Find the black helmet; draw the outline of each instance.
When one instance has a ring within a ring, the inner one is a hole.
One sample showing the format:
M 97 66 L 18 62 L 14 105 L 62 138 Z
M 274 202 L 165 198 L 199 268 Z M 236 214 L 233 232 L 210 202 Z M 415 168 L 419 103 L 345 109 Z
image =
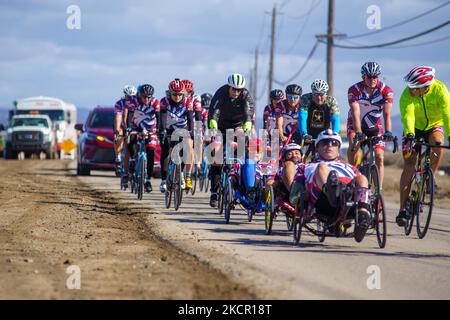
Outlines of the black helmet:
M 301 95 L 302 95 L 302 90 L 301 86 L 300 86 L 296 84 L 291 84 L 287 86 L 285 92 L 286 90 L 286 94 Z
M 270 98 L 273 100 L 279 100 L 284 98 L 284 94 L 282 90 L 278 89 L 275 89 L 270 92 Z
M 212 95 L 209 93 L 205 93 L 201 95 L 201 104 L 203 107 L 211 105 L 210 104 L 212 99 Z
M 154 87 L 148 84 L 143 84 L 138 87 L 138 94 L 142 97 L 152 97 L 154 93 Z

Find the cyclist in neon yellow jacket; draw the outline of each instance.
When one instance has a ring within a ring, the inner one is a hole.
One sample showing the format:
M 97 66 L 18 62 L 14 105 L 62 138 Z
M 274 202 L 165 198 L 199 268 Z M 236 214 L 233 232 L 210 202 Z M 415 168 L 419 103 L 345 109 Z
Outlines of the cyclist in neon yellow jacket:
M 435 69 L 427 66 L 419 66 L 412 69 L 404 79 L 407 85 L 400 98 L 400 110 L 404 129 L 403 146 L 404 167 L 400 182 L 400 210 L 395 222 L 400 226 L 404 226 L 409 218 L 408 213 L 405 209 L 405 205 L 410 191 L 410 182 L 414 173 L 414 167 L 417 159 L 417 155 L 413 145 L 414 138 L 419 138 L 423 137 L 427 143 L 434 144 L 444 144 L 444 136 L 450 141 L 450 95 L 445 85 L 435 78 Z M 438 167 L 443 155 L 442 149 L 433 147 L 431 159 L 431 167 L 434 174 Z

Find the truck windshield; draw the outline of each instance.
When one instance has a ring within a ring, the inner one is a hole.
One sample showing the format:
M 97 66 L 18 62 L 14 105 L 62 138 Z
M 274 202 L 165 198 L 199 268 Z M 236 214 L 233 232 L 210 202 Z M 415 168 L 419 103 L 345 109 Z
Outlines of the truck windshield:
M 108 129 L 113 128 L 114 120 L 114 112 L 112 111 L 94 111 L 89 124 L 89 128 Z
M 24 126 L 33 126 L 44 127 L 48 128 L 48 123 L 46 119 L 38 118 L 20 118 L 18 119 L 14 119 L 12 125 L 13 127 Z
M 18 110 L 14 113 L 20 115 L 27 114 L 31 114 L 35 115 L 38 114 L 44 115 L 48 115 L 52 122 L 59 121 L 63 121 L 65 120 L 64 111 L 62 110 Z

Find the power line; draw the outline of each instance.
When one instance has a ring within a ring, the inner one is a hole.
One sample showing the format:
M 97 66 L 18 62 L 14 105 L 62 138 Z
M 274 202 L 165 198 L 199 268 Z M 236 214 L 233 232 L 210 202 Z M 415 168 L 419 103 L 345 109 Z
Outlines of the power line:
M 315 4 L 314 0 L 311 0 L 311 3 L 310 8 L 306 14 L 306 18 L 303 23 L 303 24 L 299 33 L 294 41 L 293 45 L 284 53 L 286 54 L 290 53 L 296 46 L 297 45 L 299 40 L 305 29 L 305 27 L 313 10 L 318 7 L 318 4 L 320 4 L 321 0 L 320 0 L 316 3 Z
M 288 14 L 286 14 L 286 18 L 287 17 L 291 19 L 298 20 L 308 17 L 312 11 L 313 11 L 320 6 L 318 5 L 320 4 L 322 0 L 318 0 L 317 4 L 311 9 L 307 12 L 306 13 L 299 16 L 292 16 Z
M 377 30 L 365 33 L 347 37 L 347 39 L 351 39 L 371 35 L 391 29 L 410 22 L 422 17 L 443 7 L 449 5 L 450 1 L 448 1 L 443 4 L 436 7 L 416 16 L 400 22 Z
M 278 81 L 274 79 L 274 82 L 279 85 L 284 86 L 292 81 L 298 77 L 307 65 L 315 52 L 318 45 L 318 41 L 316 41 L 314 45 L 306 59 L 302 66 L 300 68 L 292 77 L 285 81 L 284 82 Z
M 405 48 L 416 47 L 431 44 L 441 42 L 450 39 L 450 36 L 445 36 L 447 37 L 444 37 L 428 41 L 425 42 L 408 45 L 399 46 L 387 47 L 387 49 L 396 49 Z
M 384 47 L 403 42 L 416 38 L 420 37 L 424 35 L 435 31 L 444 27 L 449 24 L 450 24 L 450 20 L 447 21 L 437 26 L 430 29 L 414 35 L 408 37 L 393 41 L 385 43 L 374 45 L 351 46 L 335 44 L 333 42 L 332 46 L 335 47 L 349 49 L 364 49 L 379 48 Z M 327 43 L 326 41 L 322 40 L 317 40 L 322 43 Z
M 260 34 L 259 34 L 257 47 L 261 47 L 260 46 L 262 40 L 263 34 L 264 28 L 265 30 L 265 25 L 267 16 L 265 12 L 263 18 L 263 19 L 260 30 Z

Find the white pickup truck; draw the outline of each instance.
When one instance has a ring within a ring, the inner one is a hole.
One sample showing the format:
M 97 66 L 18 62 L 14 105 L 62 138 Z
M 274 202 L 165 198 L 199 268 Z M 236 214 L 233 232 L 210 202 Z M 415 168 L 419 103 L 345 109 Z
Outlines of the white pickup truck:
M 7 130 L 5 152 L 5 158 L 10 159 L 18 158 L 21 159 L 25 158 L 27 155 L 38 154 L 41 159 L 50 158 L 55 158 L 56 152 L 55 138 L 50 118 L 46 115 L 16 115 L 12 117 L 9 128 Z

